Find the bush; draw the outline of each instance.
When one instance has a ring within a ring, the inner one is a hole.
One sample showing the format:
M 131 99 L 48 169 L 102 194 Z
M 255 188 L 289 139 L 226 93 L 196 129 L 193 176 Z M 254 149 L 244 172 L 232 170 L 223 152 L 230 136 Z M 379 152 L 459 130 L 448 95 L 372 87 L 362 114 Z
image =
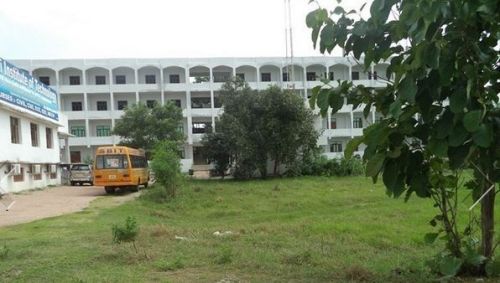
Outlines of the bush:
M 361 159 L 358 157 L 354 157 L 350 159 L 341 158 L 337 159 L 329 159 L 324 156 L 320 156 L 309 162 L 302 164 L 302 175 L 332 176 L 355 176 L 364 174 L 364 166 Z
M 125 224 L 124 226 L 116 225 L 118 224 L 113 225 L 112 230 L 113 242 L 119 244 L 123 242 L 135 242 L 136 238 L 138 234 L 139 228 L 135 219 L 129 215 L 126 219 Z
M 140 199 L 142 199 L 148 201 L 159 203 L 163 203 L 167 202 L 170 198 L 170 196 L 166 189 L 160 184 L 153 184 L 149 189 L 145 191 L 140 195 Z
M 154 149 L 153 154 L 153 158 L 151 166 L 155 174 L 156 179 L 157 183 L 161 185 L 166 191 L 168 196 L 172 198 L 176 196 L 176 192 L 177 188 L 180 184 L 182 177 L 180 167 L 180 158 L 178 152 L 178 146 L 176 143 L 168 141 L 162 141 L 157 144 Z

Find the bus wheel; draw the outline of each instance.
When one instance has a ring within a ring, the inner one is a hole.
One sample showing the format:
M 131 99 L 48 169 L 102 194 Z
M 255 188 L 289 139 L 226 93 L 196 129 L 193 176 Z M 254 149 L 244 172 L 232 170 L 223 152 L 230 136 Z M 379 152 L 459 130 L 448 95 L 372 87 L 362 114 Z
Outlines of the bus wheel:
M 111 194 L 115 193 L 115 188 L 113 187 L 105 186 L 105 188 L 104 188 L 107 194 Z

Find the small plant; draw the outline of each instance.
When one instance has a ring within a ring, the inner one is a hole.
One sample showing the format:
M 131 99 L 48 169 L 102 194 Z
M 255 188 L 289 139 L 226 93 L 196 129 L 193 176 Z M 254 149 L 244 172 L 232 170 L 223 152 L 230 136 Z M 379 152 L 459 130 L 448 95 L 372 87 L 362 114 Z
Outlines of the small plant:
M 135 243 L 139 230 L 139 228 L 135 219 L 134 217 L 128 216 L 123 227 L 116 224 L 112 226 L 112 230 L 113 242 L 117 244 L 121 244 L 123 242 L 132 242 L 134 248 L 137 254 L 137 249 Z
M 229 247 L 224 247 L 220 249 L 219 253 L 215 258 L 215 263 L 220 265 L 227 264 L 232 262 L 233 253 L 231 248 Z
M 172 271 L 184 268 L 184 264 L 181 258 L 179 256 L 172 261 L 168 261 L 164 259 L 160 260 L 156 262 L 156 268 L 161 271 Z
M 3 247 L 0 247 L 0 258 L 1 260 L 5 260 L 10 252 L 10 250 L 6 244 L 4 244 Z

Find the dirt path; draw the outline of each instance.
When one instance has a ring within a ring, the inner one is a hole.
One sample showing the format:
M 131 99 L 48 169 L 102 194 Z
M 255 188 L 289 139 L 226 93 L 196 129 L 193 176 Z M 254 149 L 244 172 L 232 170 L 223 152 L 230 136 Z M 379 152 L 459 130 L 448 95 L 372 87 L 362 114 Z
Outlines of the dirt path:
M 89 206 L 90 202 L 94 200 L 98 197 L 107 195 L 102 187 L 86 186 L 77 186 L 75 187 L 64 186 L 35 191 L 11 195 L 16 202 L 9 211 L 5 211 L 4 207 L 0 204 L 0 227 L 29 222 L 40 219 L 57 216 L 69 213 L 80 211 Z M 119 204 L 137 197 L 140 193 L 126 193 L 110 196 L 112 199 L 112 204 Z

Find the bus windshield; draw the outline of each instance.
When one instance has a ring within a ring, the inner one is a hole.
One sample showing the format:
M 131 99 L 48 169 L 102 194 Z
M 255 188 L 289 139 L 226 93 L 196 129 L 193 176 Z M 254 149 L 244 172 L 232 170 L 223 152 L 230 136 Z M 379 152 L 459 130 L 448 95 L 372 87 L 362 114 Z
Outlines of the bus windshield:
M 128 168 L 128 163 L 127 156 L 125 155 L 101 155 L 96 157 L 96 169 L 124 169 Z

